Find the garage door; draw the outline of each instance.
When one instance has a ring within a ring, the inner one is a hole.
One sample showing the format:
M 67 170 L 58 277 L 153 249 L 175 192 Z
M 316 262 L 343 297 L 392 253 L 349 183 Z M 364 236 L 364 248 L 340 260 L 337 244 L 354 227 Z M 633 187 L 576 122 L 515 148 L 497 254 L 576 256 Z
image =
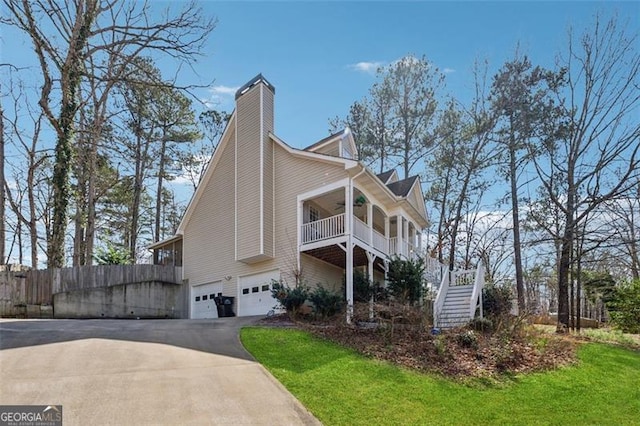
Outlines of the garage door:
M 204 284 L 192 287 L 191 296 L 191 318 L 195 319 L 212 318 L 218 318 L 217 309 L 214 297 L 224 289 L 221 281 L 216 281 L 216 282 Z
M 239 316 L 266 315 L 269 311 L 273 309 L 277 302 L 271 295 L 272 280 L 278 281 L 280 278 L 279 269 L 258 274 L 240 277 Z

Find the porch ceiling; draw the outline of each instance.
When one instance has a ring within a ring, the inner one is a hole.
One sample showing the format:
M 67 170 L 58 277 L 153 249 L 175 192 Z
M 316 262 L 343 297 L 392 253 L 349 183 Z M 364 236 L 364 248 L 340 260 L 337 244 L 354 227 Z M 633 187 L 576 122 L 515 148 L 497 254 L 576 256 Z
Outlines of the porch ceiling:
M 346 254 L 344 250 L 336 245 L 331 245 L 303 252 L 312 256 L 339 267 L 345 269 L 346 267 Z M 355 246 L 354 250 L 353 265 L 355 267 L 368 265 L 368 261 L 365 250 L 358 246 Z M 373 266 L 380 270 L 384 270 L 383 265 L 383 260 L 380 258 L 376 258 Z

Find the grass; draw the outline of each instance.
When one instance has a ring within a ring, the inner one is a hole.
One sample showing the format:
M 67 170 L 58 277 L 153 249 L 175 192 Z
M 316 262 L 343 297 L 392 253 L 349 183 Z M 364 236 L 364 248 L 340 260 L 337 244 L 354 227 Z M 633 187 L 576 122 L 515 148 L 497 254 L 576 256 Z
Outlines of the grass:
M 581 329 L 581 334 L 595 341 L 620 344 L 625 346 L 636 347 L 640 347 L 640 335 L 627 334 L 615 329 Z
M 640 425 L 640 353 L 623 348 L 597 343 L 583 344 L 578 353 L 580 365 L 559 370 L 518 377 L 507 384 L 471 387 L 443 378 L 414 372 L 386 363 L 366 358 L 340 346 L 315 338 L 304 331 L 253 327 L 241 330 L 241 339 L 246 348 L 325 425 L 364 425 L 453 424 L 476 425 L 501 424 L 518 425 L 580 425 L 595 424 Z

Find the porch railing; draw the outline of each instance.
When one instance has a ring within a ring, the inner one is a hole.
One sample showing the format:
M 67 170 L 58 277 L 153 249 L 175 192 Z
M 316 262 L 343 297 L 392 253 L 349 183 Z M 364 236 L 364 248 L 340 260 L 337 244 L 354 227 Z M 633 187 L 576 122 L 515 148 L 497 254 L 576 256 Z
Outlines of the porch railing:
M 354 235 L 362 241 L 368 244 L 371 243 L 370 239 L 370 235 L 369 226 L 364 222 L 360 219 L 354 215 L 353 219 L 354 229 Z
M 345 231 L 345 213 L 303 224 L 301 228 L 301 235 L 302 243 L 309 243 L 344 235 Z
M 372 244 L 374 248 L 382 252 L 383 253 L 388 254 L 389 252 L 389 243 L 387 238 L 379 232 L 374 229 L 373 232 L 373 239 Z
M 452 272 L 452 279 L 451 286 L 474 285 L 476 278 L 476 270 L 465 270 L 461 271 L 456 271 Z
M 408 258 L 413 258 L 417 256 L 414 245 L 408 241 L 402 240 L 400 244 L 397 237 L 390 237 L 389 240 L 389 255 L 400 255 L 404 256 Z
M 387 238 L 381 233 L 374 229 L 372 230 L 369 225 L 357 217 L 353 215 L 353 235 L 357 238 L 385 254 L 399 254 L 410 258 L 418 254 L 414 252 L 414 245 L 407 241 L 403 241 L 399 246 L 397 237 Z M 306 244 L 341 236 L 345 234 L 345 213 L 303 224 L 301 227 L 301 243 Z

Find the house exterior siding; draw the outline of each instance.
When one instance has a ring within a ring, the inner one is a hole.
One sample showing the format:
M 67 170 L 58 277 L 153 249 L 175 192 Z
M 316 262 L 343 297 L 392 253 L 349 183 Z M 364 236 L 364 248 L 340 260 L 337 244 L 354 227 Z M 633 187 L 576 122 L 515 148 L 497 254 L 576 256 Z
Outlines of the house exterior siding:
M 256 313 L 271 302 L 269 288 L 257 281 L 277 276 L 292 286 L 301 271 L 303 281 L 310 286 L 320 285 L 341 292 L 346 281 L 346 297 L 352 302 L 352 271 L 355 266 L 368 269 L 375 279 L 384 279 L 382 258 L 391 252 L 392 238 L 395 247 L 406 247 L 408 234 L 402 224 L 413 223 L 412 230 L 426 227 L 426 215 L 419 205 L 423 198 L 418 184 L 409 198 L 399 197 L 383 182 L 352 157 L 340 157 L 339 146 L 355 150 L 352 134 L 347 130 L 315 145 L 317 150 L 301 150 L 292 148 L 273 134 L 274 88 L 259 75 L 236 92 L 236 108 L 174 239 L 181 238 L 183 247 L 183 277 L 191 288 L 213 282 L 221 284 L 223 296 L 236 297 L 235 313 Z M 314 206 L 314 219 L 308 212 L 310 206 Z
M 273 154 L 273 173 L 272 183 L 277 189 L 273 196 L 274 216 L 277 220 L 273 239 L 277 257 L 250 264 L 236 260 L 234 249 L 235 239 L 235 224 L 234 191 L 228 190 L 234 187 L 235 167 L 235 132 L 229 133 L 229 140 L 220 142 L 220 158 L 197 203 L 193 207 L 190 219 L 184 229 L 184 270 L 191 286 L 222 280 L 224 296 L 239 297 L 239 277 L 279 269 L 283 279 L 290 284 L 295 283 L 294 272 L 298 266 L 297 249 L 297 195 L 303 192 L 344 179 L 347 175 L 344 167 L 295 157 L 270 140 L 270 150 Z M 339 268 L 303 254 L 300 260 L 306 282 L 313 286 L 319 283 L 337 290 L 342 282 L 344 272 Z
M 342 290 L 342 285 L 344 277 L 344 270 L 338 267 L 313 257 L 303 254 L 301 256 L 301 262 L 303 278 L 307 285 L 312 288 L 320 285 L 327 289 L 339 292 Z
M 273 255 L 273 155 L 269 133 L 273 131 L 273 94 L 265 85 L 258 84 L 240 97 L 237 104 L 236 163 L 236 195 L 237 209 L 236 240 L 238 260 L 249 262 L 262 260 Z

